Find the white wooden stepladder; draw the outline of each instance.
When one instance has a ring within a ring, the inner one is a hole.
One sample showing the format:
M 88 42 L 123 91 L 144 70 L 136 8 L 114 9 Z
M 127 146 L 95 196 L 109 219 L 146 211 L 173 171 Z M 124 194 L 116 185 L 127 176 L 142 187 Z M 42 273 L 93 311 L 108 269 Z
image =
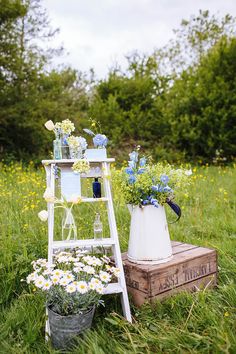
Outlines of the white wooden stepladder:
M 110 174 L 110 164 L 116 160 L 112 158 L 107 158 L 103 160 L 88 160 L 90 164 L 90 171 L 86 174 L 81 174 L 81 178 L 94 177 L 98 177 L 103 178 L 104 193 L 104 197 L 100 198 L 88 198 L 82 197 L 82 202 L 92 203 L 95 202 L 105 202 L 107 206 L 108 219 L 110 231 L 110 237 L 104 238 L 100 240 L 90 239 L 83 239 L 64 241 L 65 240 L 58 241 L 54 241 L 54 203 L 48 203 L 48 260 L 49 264 L 53 264 L 53 259 L 54 251 L 67 248 L 99 246 L 111 246 L 113 253 L 115 264 L 120 270 L 120 276 L 117 282 L 108 284 L 104 294 L 111 294 L 120 293 L 123 313 L 124 317 L 130 322 L 132 322 L 127 290 L 126 285 L 121 254 L 115 217 L 110 184 L 109 178 Z M 43 160 L 42 162 L 46 171 L 46 178 L 47 186 L 55 193 L 55 168 L 56 166 L 62 169 L 66 167 L 71 167 L 76 160 L 70 159 L 65 160 Z M 50 329 L 47 320 L 46 329 L 46 333 L 50 334 Z

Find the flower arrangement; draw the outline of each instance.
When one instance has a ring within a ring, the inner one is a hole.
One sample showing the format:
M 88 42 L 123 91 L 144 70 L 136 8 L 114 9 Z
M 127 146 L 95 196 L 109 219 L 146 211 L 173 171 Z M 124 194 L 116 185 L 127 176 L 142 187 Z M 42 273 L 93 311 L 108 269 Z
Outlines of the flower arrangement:
M 164 165 L 161 163 L 153 164 L 144 157 L 139 158 L 139 152 L 136 150 L 129 154 L 130 159 L 128 162 L 128 167 L 122 169 L 119 179 L 125 198 L 126 204 L 139 205 L 142 207 L 146 205 L 152 205 L 156 207 L 174 199 L 177 191 L 182 187 L 183 188 L 190 183 L 189 177 L 192 173 L 191 170 L 181 169 L 174 169 L 170 164 Z
M 108 138 L 103 134 L 96 132 L 98 133 L 94 133 L 91 129 L 84 128 L 86 129 L 83 129 L 87 134 L 93 137 L 93 141 L 94 147 L 99 148 L 104 148 L 106 147 L 108 142 Z M 91 123 L 91 128 L 98 130 L 96 131 L 101 131 L 101 126 L 99 122 L 90 119 Z
M 88 160 L 84 159 L 80 159 L 80 160 L 74 162 L 73 166 L 72 167 L 72 171 L 73 169 L 74 173 L 85 173 L 89 172 L 90 168 L 90 165 Z
M 84 310 L 101 303 L 101 298 L 107 286 L 114 278 L 119 277 L 120 270 L 109 265 L 109 259 L 105 255 L 100 258 L 88 254 L 84 251 L 78 249 L 68 252 L 60 252 L 55 257 L 54 264 L 50 266 L 46 259 L 39 259 L 32 262 L 34 271 L 28 275 L 26 280 L 28 284 L 32 284 L 35 289 L 46 294 L 47 302 L 48 307 L 58 314 L 65 316 L 79 313 Z
M 54 124 L 51 119 L 45 123 L 45 127 L 50 131 L 54 131 L 56 137 L 61 138 L 59 137 L 65 136 L 69 136 L 75 129 L 75 127 L 73 123 L 68 119 L 66 119 L 61 122 L 57 122 Z
M 75 240 L 77 236 L 77 231 L 74 219 L 72 212 L 73 206 L 76 204 L 80 204 L 82 201 L 81 197 L 80 197 L 76 195 L 72 195 L 70 199 L 70 202 L 67 202 L 65 198 L 59 199 L 55 197 L 52 189 L 48 187 L 45 191 L 43 196 L 46 202 L 51 203 L 57 204 L 58 205 L 53 208 L 55 209 L 60 208 L 64 209 L 65 213 L 65 217 L 63 222 L 62 220 L 62 238 L 68 240 L 72 238 L 72 232 Z M 38 214 L 39 219 L 44 222 L 46 222 L 48 218 L 48 211 L 46 210 L 41 210 Z M 67 232 L 66 236 L 64 235 L 65 229 L 68 229 Z

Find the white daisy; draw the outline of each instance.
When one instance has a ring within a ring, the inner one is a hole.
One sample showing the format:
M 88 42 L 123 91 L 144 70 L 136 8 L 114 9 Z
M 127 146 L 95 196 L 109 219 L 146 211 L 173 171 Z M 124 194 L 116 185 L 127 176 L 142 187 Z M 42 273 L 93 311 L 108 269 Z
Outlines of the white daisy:
M 111 279 L 111 275 L 109 273 L 102 271 L 101 271 L 99 275 L 102 282 L 108 283 Z
M 91 266 L 85 266 L 83 269 L 83 271 L 87 273 L 88 274 L 94 274 L 95 273 L 95 269 Z
M 100 294 L 104 294 L 104 288 L 101 284 L 101 286 L 96 287 L 96 292 Z
M 77 288 L 75 284 L 71 283 L 67 285 L 65 290 L 66 290 L 67 293 L 74 293 L 75 292 Z
M 51 280 L 54 285 L 59 284 L 60 279 L 61 278 L 55 275 L 51 277 Z
M 77 285 L 77 289 L 79 293 L 84 294 L 88 291 L 88 287 L 86 282 L 84 281 L 79 281 Z
M 62 286 L 67 286 L 70 282 L 70 280 L 68 278 L 64 277 L 59 280 L 59 284 Z
M 36 287 L 41 288 L 44 286 L 45 282 L 45 278 L 41 275 L 42 276 L 38 276 L 35 280 L 34 283 Z
M 52 282 L 47 280 L 46 282 L 45 280 L 45 282 L 42 289 L 45 290 L 49 290 L 52 285 Z

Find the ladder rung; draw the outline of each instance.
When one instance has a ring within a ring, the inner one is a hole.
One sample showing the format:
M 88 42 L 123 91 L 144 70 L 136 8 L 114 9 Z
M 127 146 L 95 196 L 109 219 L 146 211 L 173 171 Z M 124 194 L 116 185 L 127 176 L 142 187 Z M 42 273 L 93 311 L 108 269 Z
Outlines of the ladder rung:
M 60 241 L 54 241 L 53 244 L 53 249 L 62 248 L 72 248 L 76 247 L 95 246 L 110 246 L 115 244 L 115 242 L 113 239 L 109 238 L 104 238 L 100 240 L 89 239 L 83 240 L 78 240 Z
M 104 292 L 104 294 L 107 294 L 105 295 L 109 294 L 122 293 L 123 291 L 123 289 L 119 283 L 111 283 L 109 284 L 108 284 Z
M 102 197 L 100 198 L 82 198 L 82 202 L 93 202 L 91 203 L 96 202 L 104 202 L 108 201 L 108 198 Z

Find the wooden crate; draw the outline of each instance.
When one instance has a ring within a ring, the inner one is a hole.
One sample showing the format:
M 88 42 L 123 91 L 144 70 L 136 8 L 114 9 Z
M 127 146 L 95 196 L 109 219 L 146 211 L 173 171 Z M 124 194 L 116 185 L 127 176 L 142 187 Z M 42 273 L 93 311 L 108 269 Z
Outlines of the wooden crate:
M 157 265 L 138 265 L 127 260 L 127 253 L 123 253 L 122 256 L 128 292 L 132 295 L 132 300 L 136 306 L 141 306 L 144 302 L 149 301 L 151 302 L 156 299 L 163 299 L 181 291 L 195 291 L 199 289 L 210 288 L 214 287 L 216 285 L 217 277 L 217 254 L 215 250 L 196 246 L 184 243 L 172 241 L 173 255 L 173 259 L 169 262 Z

